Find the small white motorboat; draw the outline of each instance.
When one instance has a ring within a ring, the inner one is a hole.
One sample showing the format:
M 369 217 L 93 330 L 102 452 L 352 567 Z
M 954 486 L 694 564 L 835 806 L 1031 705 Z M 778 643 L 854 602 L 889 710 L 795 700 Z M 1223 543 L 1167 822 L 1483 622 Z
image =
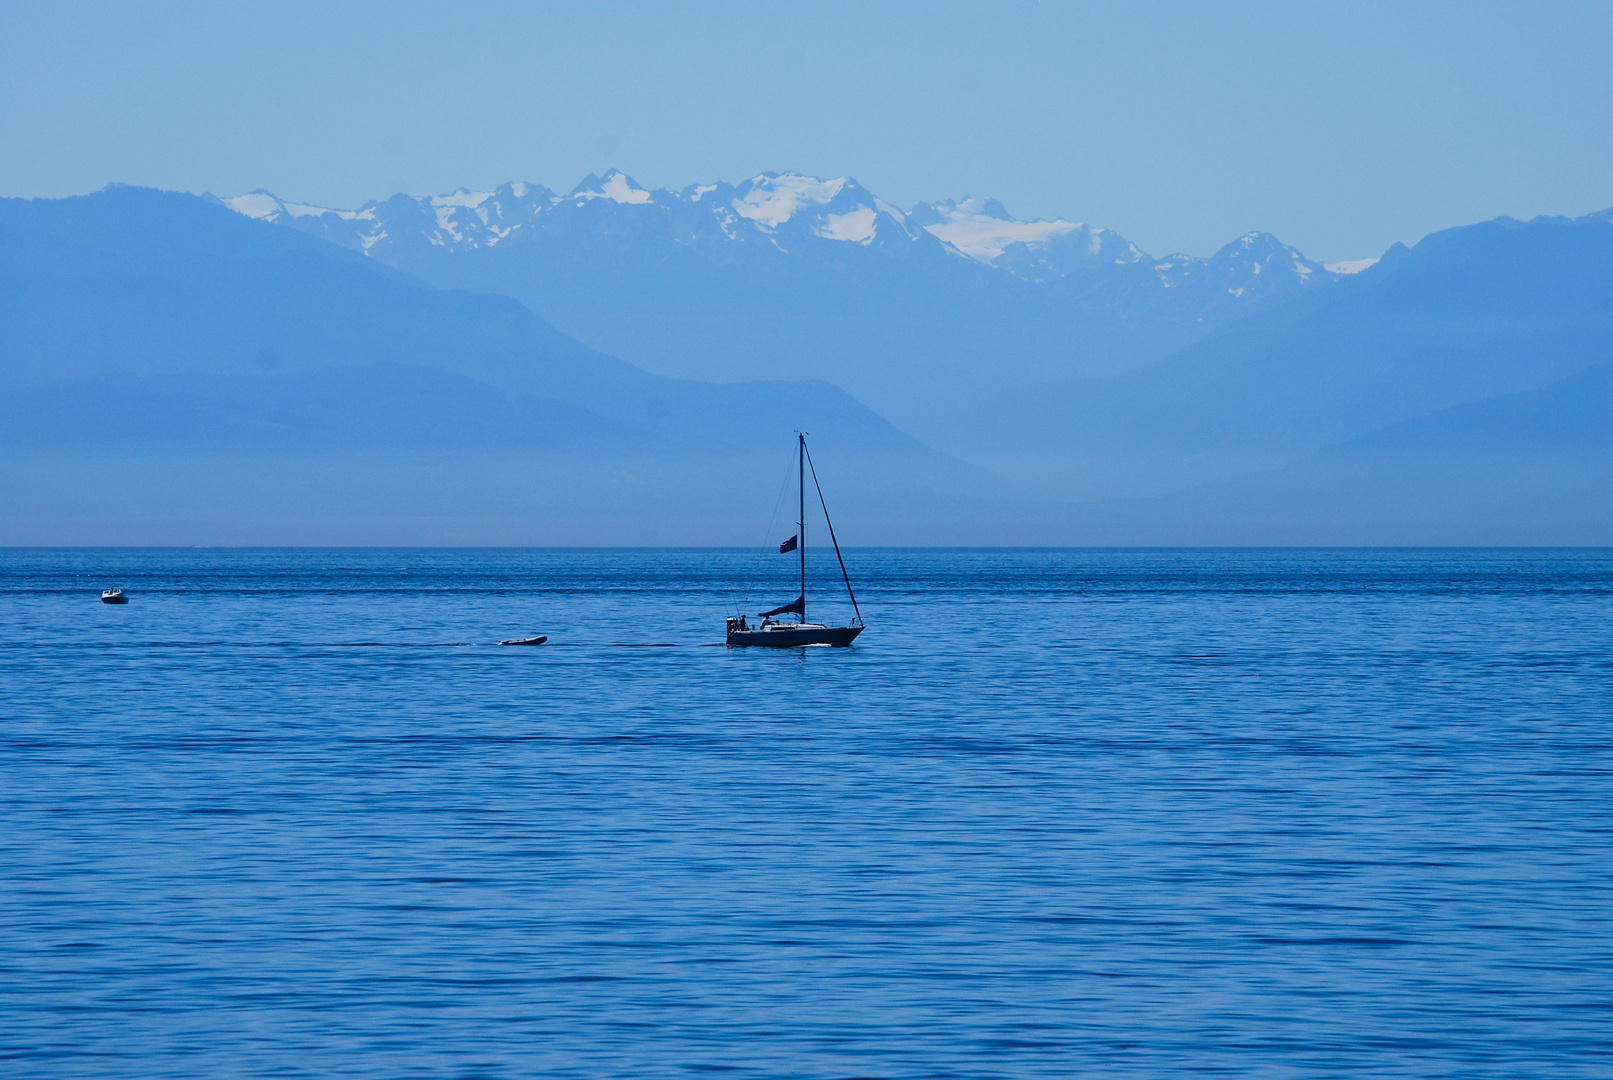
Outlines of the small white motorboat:
M 101 598 L 103 603 L 110 604 L 125 604 L 128 602 L 127 598 L 120 588 L 112 588 L 103 591 Z

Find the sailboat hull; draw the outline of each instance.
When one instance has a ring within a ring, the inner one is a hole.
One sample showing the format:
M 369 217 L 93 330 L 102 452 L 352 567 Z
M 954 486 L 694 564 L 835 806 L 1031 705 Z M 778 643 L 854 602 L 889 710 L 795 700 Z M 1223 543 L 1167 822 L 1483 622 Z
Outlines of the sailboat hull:
M 832 627 L 812 625 L 802 626 L 795 624 L 773 624 L 764 629 L 742 630 L 730 630 L 727 635 L 727 645 L 733 646 L 795 647 L 813 645 L 848 646 L 862 631 L 864 627 Z

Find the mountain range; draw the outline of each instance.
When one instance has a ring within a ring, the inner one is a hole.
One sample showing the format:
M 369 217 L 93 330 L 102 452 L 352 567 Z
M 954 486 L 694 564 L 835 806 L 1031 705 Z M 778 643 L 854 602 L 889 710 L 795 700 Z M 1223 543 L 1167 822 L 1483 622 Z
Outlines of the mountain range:
M 1063 221 L 1018 222 L 990 198 L 921 205 L 905 213 L 850 178 L 823 180 L 792 173 L 760 175 L 737 185 L 717 183 L 650 192 L 616 170 L 587 178 L 566 196 L 528 182 L 425 198 L 398 196 L 345 212 L 284 202 L 263 191 L 223 201 L 239 213 L 312 233 L 440 286 L 509 295 L 581 341 L 657 373 L 708 380 L 818 377 L 832 381 L 921 438 L 947 444 L 956 433 L 934 425 L 964 388 L 987 393 L 1076 374 L 1105 374 L 1137 367 L 1248 311 L 1325 288 L 1341 277 L 1268 235 L 1250 232 L 1206 260 L 1178 254 L 1155 260 L 1110 230 Z
M 1267 234 L 1249 232 L 1208 259 L 1176 254 L 1154 259 L 1111 230 L 1063 220 L 1018 221 L 994 198 L 921 203 L 905 212 L 871 193 L 851 177 L 824 180 L 795 173 L 764 173 L 736 185 L 718 182 L 675 191 L 645 189 L 618 169 L 589 176 L 564 197 L 537 183 L 513 182 L 485 191 L 423 197 L 399 195 L 347 211 L 287 202 L 264 190 L 219 201 L 248 217 L 293 226 L 398 267 L 456 253 L 658 234 L 717 263 L 741 264 L 754 271 L 795 254 L 822 259 L 845 258 L 848 244 L 886 258 L 921 260 L 967 259 L 1071 297 L 1099 291 L 1155 294 L 1161 301 L 1192 313 L 1318 285 L 1363 268 L 1374 260 L 1323 267 Z
M 397 196 L 348 211 L 302 205 L 261 192 L 221 199 L 114 186 L 76 199 L 0 202 L 0 541 L 399 542 L 754 543 L 744 524 L 775 496 L 777 451 L 797 428 L 813 430 L 830 481 L 867 530 L 852 542 L 1607 542 L 1612 536 L 1609 366 L 1613 361 L 1613 214 L 1462 226 L 1353 264 L 1322 266 L 1265 233 L 1246 233 L 1209 258 L 1152 257 L 1109 229 L 1068 221 L 1018 221 L 991 198 L 894 207 L 851 180 L 767 173 L 741 183 L 650 191 L 614 170 L 561 195 L 533 183 L 433 197 Z

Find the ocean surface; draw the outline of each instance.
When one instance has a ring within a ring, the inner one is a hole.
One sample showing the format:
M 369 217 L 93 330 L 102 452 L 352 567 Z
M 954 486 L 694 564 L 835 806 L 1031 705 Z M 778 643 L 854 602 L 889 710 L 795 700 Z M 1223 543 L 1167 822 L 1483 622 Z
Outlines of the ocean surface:
M 722 617 L 792 600 L 791 558 L 737 550 L 0 550 L 0 1075 L 23 1077 L 521 1077 L 1613 1076 L 1613 551 L 1337 551 L 851 550 L 846 559 L 868 629 L 851 649 L 727 649 Z M 832 557 L 816 557 L 808 592 L 814 618 L 850 616 Z M 537 632 L 551 640 L 537 649 L 495 644 Z M 127 607 L 98 602 L 109 584 L 129 591 Z

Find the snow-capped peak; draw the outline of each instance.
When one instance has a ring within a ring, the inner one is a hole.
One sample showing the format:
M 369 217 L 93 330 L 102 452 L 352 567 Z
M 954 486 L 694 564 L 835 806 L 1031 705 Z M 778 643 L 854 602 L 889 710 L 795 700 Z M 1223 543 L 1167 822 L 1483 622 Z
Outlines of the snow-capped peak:
M 639 185 L 624 173 L 613 169 L 606 177 L 602 190 L 605 196 L 620 204 L 643 204 L 651 201 L 651 193 Z
M 1013 219 L 997 199 L 966 198 L 960 201 L 949 200 L 927 205 L 932 213 L 921 216 L 936 219 L 923 226 L 929 232 L 971 258 L 991 265 L 1012 244 L 1044 245 L 1056 238 L 1082 229 L 1082 224 L 1063 220 L 1023 222 Z
M 260 189 L 247 194 L 221 200 L 229 208 L 244 216 L 259 220 L 276 220 L 285 208 L 280 200 L 271 194 Z
M 619 169 L 611 169 L 601 178 L 590 174 L 571 193 L 567 198 L 576 199 L 607 198 L 619 204 L 632 205 L 642 205 L 652 201 L 653 194 Z
M 1249 232 L 1223 247 L 1207 259 L 1177 253 L 1157 261 L 1153 268 L 1162 287 L 1249 302 L 1258 298 L 1284 294 L 1336 280 L 1336 275 L 1269 233 Z
M 1243 266 L 1255 277 L 1268 270 L 1274 272 L 1287 271 L 1303 279 L 1318 271 L 1326 271 L 1323 266 L 1308 259 L 1300 252 L 1270 234 L 1261 232 L 1249 232 L 1224 247 L 1207 261 L 1206 266 L 1212 268 Z
M 476 208 L 496 193 L 492 191 L 471 192 L 465 188 L 461 188 L 448 195 L 433 196 L 430 201 L 433 206 L 440 207 L 450 206 L 455 207 Z
M 954 203 L 949 200 L 944 204 L 952 209 L 954 213 L 977 218 L 989 218 L 1009 222 L 1016 221 L 1000 200 L 993 198 L 980 198 L 967 196 L 962 200 Z
M 900 230 L 909 242 L 919 236 L 908 224 L 906 213 L 871 194 L 850 176 L 826 180 L 794 172 L 780 173 L 763 173 L 736 187 L 729 205 L 733 212 L 769 234 L 787 228 L 792 232 L 802 230 L 821 238 L 870 246 L 879 235 L 879 223 L 884 218 Z
M 737 214 L 770 228 L 776 228 L 792 218 L 798 211 L 808 206 L 828 206 L 847 186 L 849 178 L 843 177 L 826 181 L 796 173 L 788 172 L 783 174 L 763 173 L 741 186 L 739 195 L 732 204 Z
M 1342 275 L 1351 275 L 1359 273 L 1376 264 L 1380 259 L 1374 258 L 1347 260 L 1324 264 L 1324 268 L 1330 272 Z
M 314 205 L 285 202 L 267 191 L 260 189 L 247 194 L 219 201 L 236 212 L 253 219 L 275 222 L 286 216 L 291 218 L 316 217 L 329 214 L 344 220 L 351 220 L 365 216 L 364 211 L 342 211 Z
M 949 200 L 914 206 L 910 219 L 963 255 L 1031 281 L 1046 282 L 1066 277 L 1073 272 L 1138 263 L 1148 258 L 1137 247 L 1113 231 L 1063 219 L 1023 221 L 1014 218 L 998 199 L 968 197 L 958 201 Z

